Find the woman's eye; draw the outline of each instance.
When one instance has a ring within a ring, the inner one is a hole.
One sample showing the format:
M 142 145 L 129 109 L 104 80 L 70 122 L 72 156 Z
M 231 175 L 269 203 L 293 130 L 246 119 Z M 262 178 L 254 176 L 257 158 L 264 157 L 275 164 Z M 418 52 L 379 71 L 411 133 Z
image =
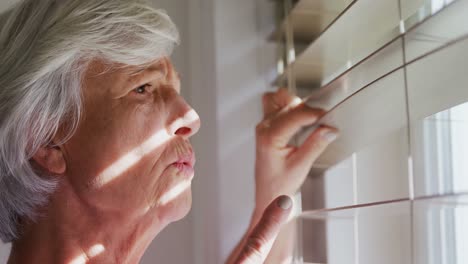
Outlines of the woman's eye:
M 144 94 L 149 91 L 146 89 L 152 85 L 146 84 L 144 85 L 143 85 L 135 89 L 134 90 L 135 93 L 140 94 Z

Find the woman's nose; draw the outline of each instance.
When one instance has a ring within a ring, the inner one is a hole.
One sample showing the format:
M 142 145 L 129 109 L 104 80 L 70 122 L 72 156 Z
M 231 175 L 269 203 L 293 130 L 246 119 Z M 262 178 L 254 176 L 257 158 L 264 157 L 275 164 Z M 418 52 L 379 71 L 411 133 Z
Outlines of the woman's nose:
M 200 128 L 200 119 L 196 111 L 186 104 L 185 110 L 183 111 L 178 110 L 180 114 L 176 117 L 174 121 L 170 124 L 169 131 L 171 135 L 175 135 L 180 136 L 186 139 L 190 138 L 192 136 L 197 133 Z
M 199 131 L 200 125 L 200 119 L 198 115 L 194 109 L 192 109 L 186 114 L 185 114 L 181 121 L 181 125 L 177 129 L 174 134 L 180 136 L 181 136 L 187 139 L 194 135 Z

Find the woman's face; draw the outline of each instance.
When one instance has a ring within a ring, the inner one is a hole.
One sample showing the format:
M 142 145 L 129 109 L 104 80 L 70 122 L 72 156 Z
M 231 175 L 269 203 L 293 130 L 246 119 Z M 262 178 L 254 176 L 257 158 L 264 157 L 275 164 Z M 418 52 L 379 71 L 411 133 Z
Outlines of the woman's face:
M 153 63 L 148 69 L 138 71 L 136 68 L 118 68 L 109 72 L 98 60 L 91 63 L 83 82 L 83 115 L 77 130 L 73 137 L 63 147 L 64 156 L 66 163 L 66 177 L 82 202 L 95 209 L 106 212 L 111 212 L 127 217 L 137 217 L 151 213 L 157 214 L 161 221 L 171 222 L 184 217 L 191 207 L 191 195 L 190 184 L 194 173 L 193 168 L 195 160 L 194 153 L 188 139 L 198 131 L 200 124 L 199 117 L 180 95 L 180 80 L 168 58 Z

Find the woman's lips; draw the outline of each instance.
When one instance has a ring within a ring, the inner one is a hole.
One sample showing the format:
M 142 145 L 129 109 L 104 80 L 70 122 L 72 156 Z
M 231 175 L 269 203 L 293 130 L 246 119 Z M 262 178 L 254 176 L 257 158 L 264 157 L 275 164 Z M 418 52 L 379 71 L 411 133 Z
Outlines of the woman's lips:
M 178 161 L 175 162 L 170 165 L 174 167 L 176 168 L 181 172 L 190 177 L 192 177 L 194 173 L 195 157 L 194 155 L 186 155 L 186 156 L 179 158 Z
M 195 164 L 196 160 L 195 159 L 195 155 L 193 154 L 187 154 L 178 158 L 178 160 L 173 164 L 183 164 L 187 166 L 189 166 L 193 168 Z

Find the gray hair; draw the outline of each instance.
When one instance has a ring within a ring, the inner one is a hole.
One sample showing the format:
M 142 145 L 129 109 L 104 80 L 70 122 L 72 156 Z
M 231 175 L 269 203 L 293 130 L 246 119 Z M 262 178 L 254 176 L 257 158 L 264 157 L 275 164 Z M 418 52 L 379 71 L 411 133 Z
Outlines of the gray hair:
M 149 4 L 142 0 L 24 0 L 0 16 L 0 57 L 3 61 L 0 65 L 0 238 L 5 242 L 10 242 L 20 237 L 20 220 L 25 219 L 36 220 L 38 216 L 37 208 L 47 204 L 49 195 L 56 189 L 57 181 L 39 170 L 31 163 L 31 159 L 40 147 L 50 145 L 52 139 L 59 130 L 67 136 L 58 144 L 63 144 L 74 132 L 82 114 L 81 87 L 82 76 L 90 61 L 99 59 L 105 62 L 126 65 L 143 66 L 170 55 L 174 47 L 179 41 L 179 35 L 176 27 L 165 12 L 151 8 Z

